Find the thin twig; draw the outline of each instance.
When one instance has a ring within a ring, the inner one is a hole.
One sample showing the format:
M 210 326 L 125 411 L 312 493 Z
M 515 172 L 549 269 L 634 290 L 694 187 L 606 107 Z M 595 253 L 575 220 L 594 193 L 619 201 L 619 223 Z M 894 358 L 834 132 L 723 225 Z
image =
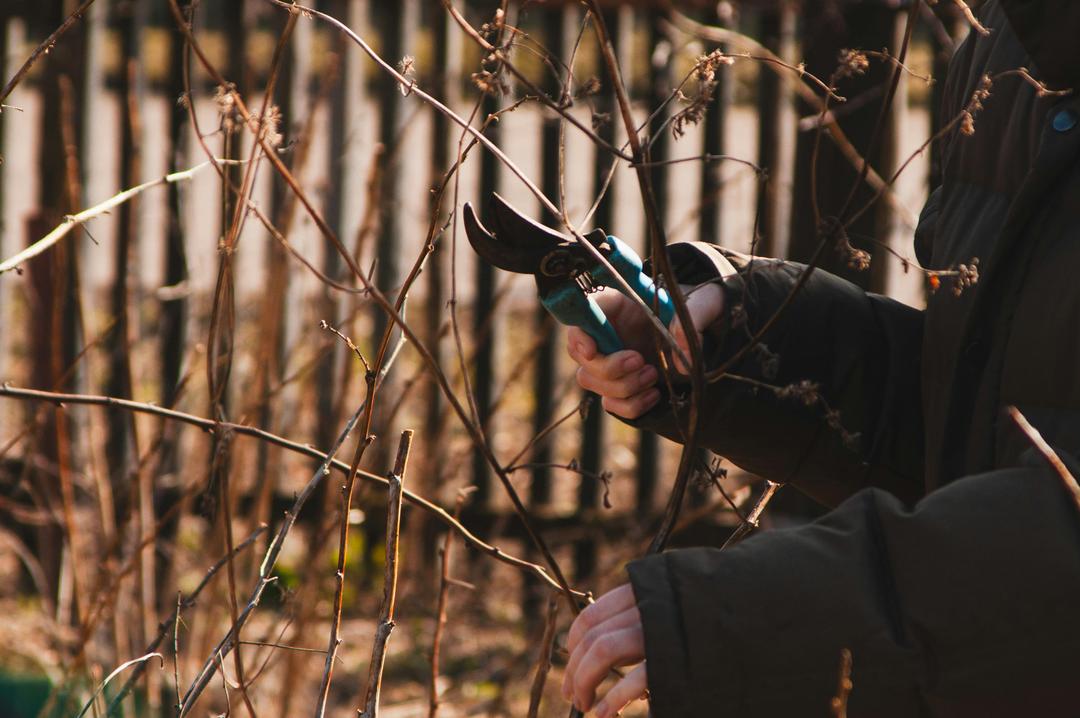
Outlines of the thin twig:
M 838 684 L 836 692 L 830 703 L 830 712 L 831 718 L 847 718 L 847 710 L 849 697 L 853 687 L 853 683 L 851 679 L 852 663 L 852 654 L 849 648 L 841 649 L 840 665 L 838 673 Z
M 453 583 L 450 577 L 452 541 L 454 536 L 453 532 L 447 532 L 442 548 L 440 575 L 440 587 L 437 601 L 435 625 L 432 641 L 429 688 L 429 718 L 436 718 L 439 705 L 439 691 L 438 686 L 441 644 L 446 622 L 449 588 Z M 453 518 L 458 519 L 465 502 L 472 491 L 468 490 L 459 490 L 456 501 Z
M 199 595 L 219 570 L 256 541 L 267 528 L 265 524 L 260 526 L 241 543 L 211 566 L 195 589 L 184 599 L 178 594 L 177 607 L 172 614 L 160 622 L 158 636 L 147 646 L 146 653 L 154 652 L 165 638 L 171 628 L 174 633 L 174 667 L 178 656 L 178 640 L 176 636 L 180 623 L 181 612 L 195 605 Z M 145 670 L 145 665 L 139 665 L 118 692 L 106 710 L 105 715 L 109 715 L 118 707 Z M 182 706 L 178 685 L 178 668 L 174 668 L 174 676 L 177 680 L 177 710 L 179 711 Z
M 48 54 L 55 46 L 59 38 L 64 34 L 79 20 L 83 17 L 95 0 L 85 0 L 80 6 L 73 11 L 53 33 L 35 49 L 15 74 L 8 82 L 0 93 L 0 103 L 2 103 L 29 72 L 32 67 L 43 55 Z M 0 108 L 8 106 L 0 104 Z
M 360 713 L 361 718 L 376 718 L 378 709 L 389 637 L 394 627 L 394 615 L 397 591 L 398 569 L 398 551 L 402 502 L 402 492 L 413 435 L 413 430 L 402 431 L 394 468 L 389 476 L 385 560 L 384 595 L 371 656 L 364 706 Z
M 65 217 L 64 221 L 43 237 L 0 264 L 0 274 L 17 269 L 27 261 L 39 255 L 57 243 L 75 228 L 90 220 L 107 213 L 151 188 L 162 185 L 175 183 L 192 179 L 199 171 L 213 164 L 221 165 L 236 164 L 240 162 L 218 159 L 208 160 L 186 170 L 172 173 L 125 190 L 102 202 L 76 214 Z
M 981 35 L 986 36 L 990 34 L 991 30 L 981 23 L 965 0 L 953 0 L 953 4 L 957 6 L 961 11 L 965 18 L 975 31 Z
M 753 52 L 764 55 L 770 51 L 759 43 L 746 36 L 729 29 L 702 24 L 673 9 L 670 13 L 672 28 L 710 42 L 744 44 L 752 48 Z M 848 162 L 857 169 L 867 164 L 837 122 L 828 122 L 822 119 L 825 132 Z M 887 187 L 884 179 L 872 168 L 868 168 L 864 181 L 874 190 L 884 192 L 887 200 L 908 226 L 914 227 L 917 219 L 893 191 Z M 823 113 L 828 105 L 829 96 L 822 100 L 805 82 L 794 81 L 791 85 L 799 97 L 815 109 Z M 784 77 L 792 77 L 790 72 L 774 63 L 766 63 L 768 67 Z
M 328 455 L 307 444 L 291 441 L 269 431 L 241 424 L 220 422 L 149 404 L 103 396 L 71 394 L 17 388 L 5 383 L 0 385 L 0 397 L 43 402 L 60 405 L 88 405 L 112 407 L 148 414 L 196 426 L 208 432 L 220 427 L 228 431 L 258 439 L 285 449 L 323 462 L 317 476 L 322 477 L 324 467 L 346 473 L 351 469 L 348 463 L 331 458 L 337 449 L 337 444 Z M 531 573 L 549 585 L 560 587 L 543 566 L 513 556 L 479 538 L 442 508 L 424 498 L 404 489 L 404 499 L 434 516 L 442 523 L 462 537 L 473 548 L 499 561 Z M 385 477 L 359 470 L 357 476 L 368 482 L 387 484 Z M 573 597 L 584 600 L 586 594 L 573 590 Z M 289 515 L 295 517 L 296 504 Z M 297 501 L 307 496 L 302 491 Z
M 764 492 L 746 518 L 727 539 L 721 547 L 722 550 L 733 546 L 759 527 L 760 523 L 760 517 L 781 486 L 779 483 L 768 481 Z
M 530 700 L 528 712 L 528 718 L 538 718 L 545 685 L 551 666 L 552 653 L 556 635 L 558 608 L 557 596 L 552 595 L 549 600 L 544 631 L 541 640 L 536 670 L 530 693 Z
M 112 671 L 97 688 L 91 697 L 83 707 L 81 711 L 77 714 L 76 718 L 82 718 L 91 707 L 97 698 L 113 678 L 131 666 L 141 665 L 150 659 L 156 657 L 161 661 L 161 667 L 164 668 L 164 657 L 159 653 L 153 652 L 125 662 Z
M 1080 485 L 1058 454 L 1039 432 L 1014 405 L 1007 408 L 1011 417 L 1021 430 L 1050 465 L 1059 477 L 1065 487 L 1069 492 L 1079 511 L 1080 509 Z

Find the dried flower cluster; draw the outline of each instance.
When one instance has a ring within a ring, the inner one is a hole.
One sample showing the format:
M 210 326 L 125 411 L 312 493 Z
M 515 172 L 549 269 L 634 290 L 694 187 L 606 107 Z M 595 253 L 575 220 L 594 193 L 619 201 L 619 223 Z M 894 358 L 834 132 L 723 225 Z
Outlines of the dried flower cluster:
M 279 106 L 275 104 L 268 107 L 265 117 L 261 118 L 252 115 L 248 124 L 249 129 L 256 137 L 261 136 L 270 147 L 279 147 L 284 139 L 281 130 L 282 114 Z
M 992 85 L 992 78 L 988 75 L 984 75 L 981 80 L 979 85 L 974 92 L 970 101 L 961 114 L 960 131 L 962 134 L 970 136 L 974 134 L 975 130 L 974 118 L 975 114 L 983 109 L 985 100 L 989 97 Z
M 686 127 L 696 125 L 703 120 L 710 104 L 713 100 L 718 82 L 717 73 L 720 66 L 733 64 L 733 58 L 719 49 L 698 58 L 693 73 L 698 85 L 698 91 L 695 97 L 687 98 L 680 90 L 679 95 L 680 99 L 689 101 L 689 105 L 674 116 L 672 122 L 672 133 L 676 139 L 681 138 L 685 133 Z
M 410 55 L 405 55 L 399 63 L 398 68 L 399 72 L 405 79 L 409 81 L 409 86 L 399 85 L 399 88 L 403 96 L 407 96 L 411 93 L 412 88 L 415 84 L 415 58 Z
M 835 80 L 859 76 L 865 73 L 869 67 L 869 60 L 865 52 L 859 50 L 845 49 L 841 53 L 839 59 L 838 67 L 834 76 Z
M 826 217 L 822 219 L 819 231 L 822 237 L 832 242 L 837 252 L 845 261 L 848 267 L 856 271 L 865 271 L 869 269 L 872 260 L 871 253 L 853 246 L 843 224 L 835 217 Z
M 943 278 L 950 281 L 952 291 L 955 296 L 961 296 L 964 291 L 978 283 L 980 277 L 979 272 L 979 260 L 976 256 L 968 262 L 957 265 L 955 269 L 931 272 L 928 280 L 931 293 L 935 292 L 941 287 Z
M 820 384 L 809 380 L 802 380 L 782 387 L 776 393 L 779 398 L 784 399 L 792 399 L 797 400 L 807 406 L 813 406 L 820 398 Z
M 487 95 L 497 96 L 508 92 L 508 87 L 503 79 L 495 73 L 487 70 L 482 71 L 471 74 L 471 79 L 474 85 L 482 92 Z
M 231 85 L 220 85 L 215 88 L 214 99 L 215 104 L 221 117 L 222 127 L 226 132 L 232 132 L 243 123 L 237 108 L 234 93 L 236 88 Z

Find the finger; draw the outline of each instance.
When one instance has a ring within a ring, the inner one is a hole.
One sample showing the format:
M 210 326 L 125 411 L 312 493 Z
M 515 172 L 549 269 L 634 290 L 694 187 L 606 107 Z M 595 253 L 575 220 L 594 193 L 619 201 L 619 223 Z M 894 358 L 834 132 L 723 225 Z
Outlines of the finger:
M 580 641 L 588 631 L 632 607 L 636 606 L 636 601 L 631 584 L 626 583 L 602 595 L 596 602 L 589 605 L 577 616 L 572 625 L 567 640 L 567 650 L 572 653 Z
M 597 718 L 612 718 L 616 715 L 631 702 L 645 697 L 648 686 L 647 681 L 646 664 L 642 663 L 632 670 L 612 687 L 596 705 L 594 713 Z
M 659 373 L 656 368 L 651 365 L 640 365 L 637 369 L 622 375 L 613 375 L 602 370 L 598 371 L 588 365 L 579 367 L 577 374 L 577 381 L 582 388 L 596 393 L 605 398 L 626 399 L 636 396 L 653 387 L 659 379 Z M 638 362 L 628 362 L 629 366 Z
M 578 327 L 569 327 L 567 337 L 567 350 L 570 357 L 579 363 L 583 363 L 591 360 L 597 356 L 598 348 L 595 340 L 584 331 Z
M 640 630 L 641 622 L 640 614 L 636 606 L 631 607 L 611 617 L 589 630 L 573 648 L 569 650 L 570 657 L 564 673 L 565 676 L 574 676 L 581 662 L 584 658 L 592 644 L 605 635 L 624 629 L 636 627 Z
M 657 388 L 651 388 L 641 393 L 626 399 L 612 398 L 606 397 L 602 399 L 602 407 L 608 412 L 616 416 L 631 420 L 637 419 L 645 414 L 658 404 L 662 394 Z
M 594 702 L 596 688 L 612 668 L 637 662 L 644 658 L 644 641 L 642 629 L 638 626 L 606 633 L 591 644 L 572 675 L 574 705 L 583 711 L 589 710 Z

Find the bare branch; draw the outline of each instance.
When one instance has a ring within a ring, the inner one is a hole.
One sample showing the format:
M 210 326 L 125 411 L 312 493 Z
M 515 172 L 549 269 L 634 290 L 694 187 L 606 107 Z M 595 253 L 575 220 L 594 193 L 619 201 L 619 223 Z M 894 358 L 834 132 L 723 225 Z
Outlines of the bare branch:
M 398 552 L 403 486 L 413 435 L 411 429 L 402 432 L 394 468 L 389 477 L 385 561 L 384 595 L 369 665 L 368 681 L 363 708 L 360 712 L 361 718 L 377 718 L 388 641 L 394 626 L 394 615 L 397 591 L 398 569 Z

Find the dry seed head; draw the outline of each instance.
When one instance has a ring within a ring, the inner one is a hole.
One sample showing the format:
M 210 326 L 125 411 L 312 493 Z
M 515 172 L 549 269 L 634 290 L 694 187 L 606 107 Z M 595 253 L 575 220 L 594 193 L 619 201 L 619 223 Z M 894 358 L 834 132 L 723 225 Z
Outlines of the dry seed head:
M 405 55 L 399 63 L 398 68 L 401 75 L 409 82 L 409 86 L 399 84 L 399 89 L 403 96 L 408 96 L 411 92 L 412 85 L 415 85 L 415 58 L 410 55 Z
M 839 59 L 839 65 L 836 75 L 837 79 L 859 76 L 865 73 L 869 66 L 869 60 L 865 52 L 851 49 L 843 49 Z

